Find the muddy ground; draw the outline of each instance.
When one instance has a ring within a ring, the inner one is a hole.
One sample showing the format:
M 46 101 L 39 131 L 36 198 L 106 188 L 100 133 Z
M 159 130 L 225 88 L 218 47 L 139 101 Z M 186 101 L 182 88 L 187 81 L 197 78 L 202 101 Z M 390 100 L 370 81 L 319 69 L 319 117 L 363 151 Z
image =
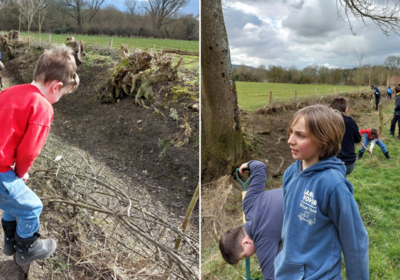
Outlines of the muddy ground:
M 179 81 L 173 82 L 165 82 L 152 88 L 157 94 L 165 96 L 171 95 L 169 90 L 174 86 L 186 87 L 185 80 L 190 79 L 196 83 L 189 86 L 189 95 L 183 95 L 178 98 L 170 98 L 161 106 L 157 110 L 144 108 L 136 105 L 133 98 L 123 99 L 114 104 L 101 104 L 99 96 L 104 89 L 112 69 L 119 62 L 119 54 L 97 49 L 98 59 L 83 59 L 83 63 L 78 67 L 77 72 L 80 78 L 80 84 L 77 92 L 64 96 L 54 105 L 54 119 L 50 131 L 72 145 L 76 146 L 88 152 L 97 159 L 118 172 L 128 182 L 135 182 L 140 184 L 153 194 L 153 198 L 160 201 L 169 209 L 179 215 L 184 215 L 199 180 L 198 172 L 199 166 L 199 123 L 198 119 L 199 113 L 188 108 L 189 105 L 196 103 L 192 95 L 196 95 L 198 101 L 198 77 L 195 69 L 185 69 Z M 6 87 L 21 83 L 30 83 L 34 66 L 41 51 L 27 52 L 16 50 L 16 58 L 10 60 L 3 54 L 3 58 L 6 68 L 3 74 Z M 181 120 L 186 115 L 192 131 L 189 143 L 179 147 L 167 144 L 182 130 L 177 121 L 169 117 L 171 108 L 176 109 Z M 193 215 L 198 218 L 198 207 Z
M 146 108 L 136 105 L 133 98 L 123 99 L 114 104 L 101 104 L 100 95 L 114 66 L 119 62 L 119 54 L 96 50 L 99 55 L 97 59 L 84 60 L 77 70 L 81 82 L 77 92 L 63 97 L 53 106 L 55 114 L 50 133 L 55 135 L 65 145 L 89 154 L 96 163 L 105 165 L 110 171 L 110 179 L 116 178 L 132 189 L 130 193 L 138 193 L 135 198 L 160 212 L 160 217 L 172 218 L 174 225 L 180 226 L 198 182 L 199 152 L 198 130 L 199 131 L 198 113 L 188 107 L 198 101 L 198 77 L 195 69 L 185 69 L 179 81 L 162 83 L 154 88 L 154 92 L 166 98 L 161 106 Z M 66 275 L 71 279 L 91 279 L 87 271 L 77 267 L 73 274 L 68 267 L 60 266 L 74 256 L 79 256 L 80 247 L 79 243 L 68 242 L 57 232 L 70 230 L 67 222 L 63 223 L 55 207 L 47 206 L 42 216 L 41 232 L 47 237 L 55 238 L 60 246 L 56 257 L 51 260 L 55 264 L 50 264 L 48 260 L 31 263 L 30 279 L 60 279 Z M 31 82 L 33 69 L 41 50 L 28 51 L 20 49 L 15 52 L 15 59 L 9 60 L 3 51 L 2 59 L 6 69 L 2 74 L 5 88 L 18 84 Z M 11 257 L 0 256 L 0 280 L 23 279 L 22 271 L 18 269 Z M 178 146 L 173 144 L 182 131 L 182 120 L 186 120 L 191 129 L 191 136 L 188 143 Z M 192 214 L 189 227 L 191 233 L 197 240 L 199 235 L 199 215 L 197 205 Z M 185 87 L 189 80 L 188 94 L 171 94 L 171 88 L 176 86 Z M 40 187 L 34 189 L 43 200 L 47 191 Z M 179 117 L 179 122 L 170 117 L 171 109 L 175 109 Z M 169 235 L 167 244 L 173 246 L 175 239 Z M 149 276 L 140 279 L 160 279 Z M 0 239 L 4 239 L 1 232 Z M 59 261 L 60 267 L 56 268 Z

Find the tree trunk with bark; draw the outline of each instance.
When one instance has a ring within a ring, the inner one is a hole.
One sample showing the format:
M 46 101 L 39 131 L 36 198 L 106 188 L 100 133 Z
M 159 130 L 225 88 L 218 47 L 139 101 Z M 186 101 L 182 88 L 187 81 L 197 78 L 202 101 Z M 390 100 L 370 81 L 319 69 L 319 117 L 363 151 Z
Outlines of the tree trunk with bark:
M 222 6 L 220 0 L 201 0 L 201 21 L 202 25 L 201 40 L 201 100 L 202 112 L 201 116 L 202 126 L 201 144 L 202 148 L 201 164 L 203 182 L 208 182 L 216 178 L 221 175 L 231 173 L 234 167 L 238 166 L 242 157 L 244 147 L 244 143 L 240 121 L 236 87 L 232 75 L 232 67 L 230 57 L 229 45 L 223 17 Z

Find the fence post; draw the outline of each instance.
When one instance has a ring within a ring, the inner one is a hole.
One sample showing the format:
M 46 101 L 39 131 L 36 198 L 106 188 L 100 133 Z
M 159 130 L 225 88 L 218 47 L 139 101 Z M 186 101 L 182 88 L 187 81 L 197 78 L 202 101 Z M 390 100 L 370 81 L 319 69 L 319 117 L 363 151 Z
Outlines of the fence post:
M 337 94 L 336 89 L 336 87 L 334 87 L 334 93 Z
M 379 103 L 378 107 L 379 113 L 379 134 L 381 135 L 383 131 L 383 108 L 382 103 Z
M 270 91 L 269 102 L 270 105 L 272 102 L 272 91 Z
M 109 47 L 109 49 L 112 49 L 113 39 L 114 38 L 110 38 Z
M 297 90 L 295 90 L 295 101 L 297 101 Z
M 330 86 L 329 88 L 329 96 L 330 94 Z
M 317 95 L 317 87 L 315 87 L 315 95 Z
M 48 42 L 51 46 L 51 34 L 49 34 L 48 38 Z

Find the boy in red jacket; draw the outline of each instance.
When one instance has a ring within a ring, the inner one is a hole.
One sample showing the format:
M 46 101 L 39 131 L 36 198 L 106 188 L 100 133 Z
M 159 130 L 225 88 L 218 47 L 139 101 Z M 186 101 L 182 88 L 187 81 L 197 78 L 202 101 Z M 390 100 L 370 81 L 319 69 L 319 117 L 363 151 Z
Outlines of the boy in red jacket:
M 377 129 L 373 128 L 369 129 L 365 129 L 359 131 L 362 136 L 364 134 L 364 144 L 363 148 L 362 146 L 357 157 L 358 160 L 361 159 L 365 151 L 365 146 L 366 148 L 371 141 L 371 143 L 370 150 L 368 151 L 370 155 L 371 154 L 374 147 L 375 143 L 380 147 L 383 153 L 388 160 L 392 160 L 391 159 L 385 145 L 379 138 L 379 134 Z
M 45 258 L 51 255 L 56 249 L 56 244 L 54 240 L 50 239 L 41 240 L 39 232 L 39 217 L 44 205 L 39 198 L 25 183 L 29 176 L 28 172 L 45 143 L 53 117 L 53 109 L 52 104 L 58 101 L 61 96 L 76 89 L 79 84 L 79 79 L 76 73 L 76 65 L 72 49 L 63 45 L 50 50 L 46 50 L 40 57 L 33 72 L 33 82 L 29 84 L 19 85 L 8 88 L 0 93 L 0 207 L 3 211 L 2 224 L 4 232 L 4 254 L 10 256 L 16 253 L 16 260 L 18 264 L 23 265 L 30 263 L 35 260 Z

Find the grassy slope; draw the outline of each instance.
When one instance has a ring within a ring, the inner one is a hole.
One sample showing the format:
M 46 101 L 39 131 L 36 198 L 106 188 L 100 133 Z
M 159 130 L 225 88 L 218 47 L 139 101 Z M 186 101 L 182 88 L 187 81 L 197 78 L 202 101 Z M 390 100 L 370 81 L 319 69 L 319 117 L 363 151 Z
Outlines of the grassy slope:
M 289 100 L 293 101 L 295 97 L 295 90 L 297 90 L 297 98 L 313 96 L 317 90 L 318 95 L 325 95 L 330 93 L 334 93 L 335 87 L 337 92 L 350 92 L 358 90 L 358 87 L 346 86 L 320 85 L 290 84 L 272 83 L 247 82 L 236 82 L 238 97 L 238 101 L 241 108 L 247 111 L 257 109 L 264 106 L 269 103 L 270 90 L 273 94 L 273 100 Z M 366 87 L 362 87 L 360 89 L 366 89 Z
M 184 51 L 195 52 L 199 52 L 199 41 L 190 41 L 180 40 L 162 39 L 140 38 L 135 38 L 113 37 L 113 45 L 112 45 L 114 49 L 119 49 L 121 44 L 126 44 L 130 48 L 138 48 L 142 49 L 149 48 L 153 48 L 155 44 L 156 49 L 178 49 Z M 65 42 L 67 37 L 73 36 L 77 40 L 81 40 L 85 43 L 85 48 L 91 45 L 105 46 L 108 47 L 111 36 L 98 36 L 78 35 L 56 34 L 52 34 L 51 37 L 52 44 L 60 44 Z M 48 35 L 49 34 L 45 33 L 41 35 L 42 42 L 48 42 Z M 30 34 L 34 39 L 38 40 L 38 34 L 30 33 Z M 27 36 L 27 33 L 21 31 L 21 36 Z
M 357 165 L 354 171 L 347 179 L 354 185 L 354 196 L 359 206 L 360 213 L 369 235 L 369 268 L 371 280 L 392 279 L 399 279 L 400 271 L 400 157 L 399 141 L 389 135 L 390 120 L 384 127 L 382 138 L 392 158 L 392 162 L 386 160 L 379 147 L 375 146 L 372 158 L 366 153 L 361 161 L 357 161 Z M 244 261 L 235 266 L 227 265 L 220 256 L 217 242 L 211 247 L 202 249 L 202 273 L 203 279 L 244 279 L 245 274 Z M 370 112 L 363 115 L 358 123 L 360 129 L 375 127 L 378 128 L 378 112 Z M 252 256 L 251 277 L 262 279 L 262 275 L 255 256 Z M 385 104 L 384 119 L 388 118 L 392 113 L 394 104 Z M 346 278 L 345 268 L 342 269 L 345 280 Z M 357 145 L 356 151 L 357 153 L 361 145 Z M 396 134 L 398 129 L 396 125 Z

